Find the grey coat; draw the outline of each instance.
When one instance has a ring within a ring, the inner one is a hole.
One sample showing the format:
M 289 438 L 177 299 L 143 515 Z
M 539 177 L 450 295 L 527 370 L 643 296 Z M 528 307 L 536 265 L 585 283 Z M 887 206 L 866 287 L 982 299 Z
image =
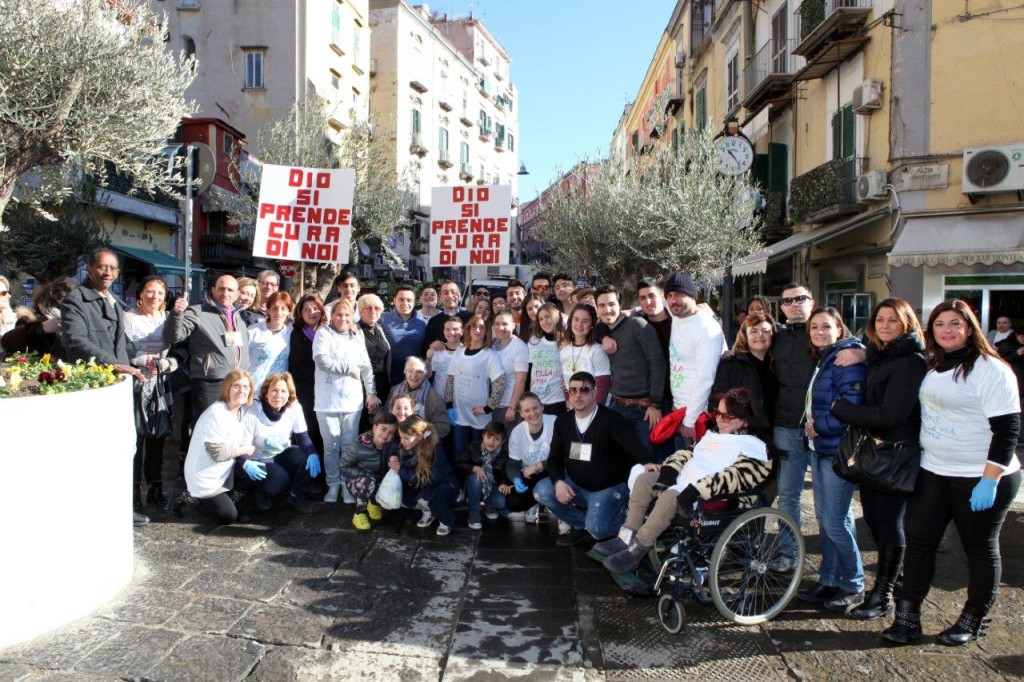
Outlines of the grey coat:
M 98 364 L 129 364 L 124 327 L 124 305 L 115 298 L 113 306 L 87 280 L 83 285 L 68 293 L 61 305 L 61 325 L 58 334 L 59 340 L 64 349 L 63 359 L 72 362 L 94 358 Z
M 247 327 L 241 315 L 236 312 L 234 318 L 239 346 L 228 347 L 226 334 L 228 330 L 227 321 L 223 312 L 210 301 L 188 307 L 181 315 L 171 311 L 164 326 L 164 340 L 169 344 L 187 340 L 189 356 L 188 373 L 193 380 L 222 380 L 232 370 L 238 368 L 247 370 L 249 366 L 249 355 Z

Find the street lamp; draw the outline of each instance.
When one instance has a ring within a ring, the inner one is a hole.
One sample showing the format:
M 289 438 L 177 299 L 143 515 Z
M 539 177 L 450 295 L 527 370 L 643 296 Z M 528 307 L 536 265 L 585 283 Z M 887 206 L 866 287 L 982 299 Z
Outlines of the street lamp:
M 517 212 L 516 216 L 517 222 L 517 235 L 518 245 L 516 251 L 518 264 L 522 264 L 524 260 L 524 252 L 523 237 L 520 219 L 521 215 L 520 209 L 521 205 L 520 196 L 521 188 L 516 188 L 518 189 L 516 198 L 517 200 L 516 208 Z M 518 176 L 525 176 L 530 174 L 526 168 L 525 163 L 521 162 L 520 167 L 517 173 Z

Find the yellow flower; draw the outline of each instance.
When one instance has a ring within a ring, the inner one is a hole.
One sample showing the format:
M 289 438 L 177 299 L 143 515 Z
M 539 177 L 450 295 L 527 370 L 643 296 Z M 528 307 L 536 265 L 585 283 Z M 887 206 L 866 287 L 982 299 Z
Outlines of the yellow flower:
M 49 366 L 51 359 L 51 354 L 47 353 L 42 356 L 41 361 L 43 365 Z
M 21 384 L 23 380 L 22 375 L 18 372 L 13 372 L 10 377 L 10 387 L 12 391 L 17 391 Z

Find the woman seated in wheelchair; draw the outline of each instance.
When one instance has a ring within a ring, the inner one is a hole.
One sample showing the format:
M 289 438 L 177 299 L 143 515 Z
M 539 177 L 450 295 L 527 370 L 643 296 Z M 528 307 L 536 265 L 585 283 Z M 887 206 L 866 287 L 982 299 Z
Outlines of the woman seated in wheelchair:
M 681 450 L 668 457 L 663 464 L 636 465 L 630 475 L 632 484 L 627 517 L 617 536 L 596 545 L 595 549 L 606 556 L 603 563 L 608 570 L 617 573 L 633 572 L 661 534 L 671 526 L 677 511 L 688 517 L 692 515 L 698 501 L 726 494 L 740 494 L 753 490 L 766 481 L 772 471 L 767 444 L 771 442 L 771 431 L 761 401 L 749 390 L 738 386 L 720 395 L 714 421 L 718 432 L 708 430 L 691 451 Z M 654 504 L 645 522 L 644 518 L 656 497 Z

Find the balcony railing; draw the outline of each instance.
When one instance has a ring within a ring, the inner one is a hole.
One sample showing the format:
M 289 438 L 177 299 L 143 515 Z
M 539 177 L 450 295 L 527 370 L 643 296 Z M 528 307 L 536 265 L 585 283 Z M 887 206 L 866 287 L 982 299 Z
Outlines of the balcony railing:
M 491 128 L 486 126 L 480 125 L 478 128 L 478 136 L 481 141 L 487 142 L 491 139 L 493 132 Z
M 428 151 L 423 142 L 422 134 L 418 132 L 414 132 L 411 137 L 410 152 L 417 155 L 421 156 L 425 155 Z
M 468 182 L 473 179 L 473 175 L 472 171 L 471 166 L 468 162 L 460 162 L 460 179 Z
M 685 100 L 685 80 L 681 78 L 676 78 L 669 81 L 665 88 L 666 96 L 665 113 L 669 115 L 674 115 L 682 106 Z
M 851 35 L 860 29 L 866 21 L 867 16 L 872 10 L 872 0 L 804 0 L 797 12 L 797 18 L 799 42 L 794 48 L 794 54 L 812 57 L 830 42 Z
M 451 168 L 454 164 L 450 159 L 448 149 L 440 149 L 438 155 L 438 164 L 441 168 L 446 169 Z
M 744 95 L 743 106 L 754 113 L 770 98 L 791 88 L 793 69 L 792 67 L 793 57 L 791 53 L 795 40 L 777 41 L 769 39 L 744 68 Z
M 793 179 L 790 184 L 789 206 L 792 223 L 824 223 L 843 216 L 855 214 L 863 210 L 864 206 L 857 204 L 856 184 L 862 164 L 862 158 L 850 158 L 831 160 Z
M 709 36 L 715 17 L 715 0 L 693 0 L 691 7 L 691 21 L 690 54 L 695 55 L 703 45 L 705 38 Z
M 205 265 L 223 265 L 227 266 L 246 265 L 251 265 L 253 261 L 252 252 L 252 241 L 240 237 L 220 235 L 208 235 L 200 235 L 199 242 L 200 261 Z

